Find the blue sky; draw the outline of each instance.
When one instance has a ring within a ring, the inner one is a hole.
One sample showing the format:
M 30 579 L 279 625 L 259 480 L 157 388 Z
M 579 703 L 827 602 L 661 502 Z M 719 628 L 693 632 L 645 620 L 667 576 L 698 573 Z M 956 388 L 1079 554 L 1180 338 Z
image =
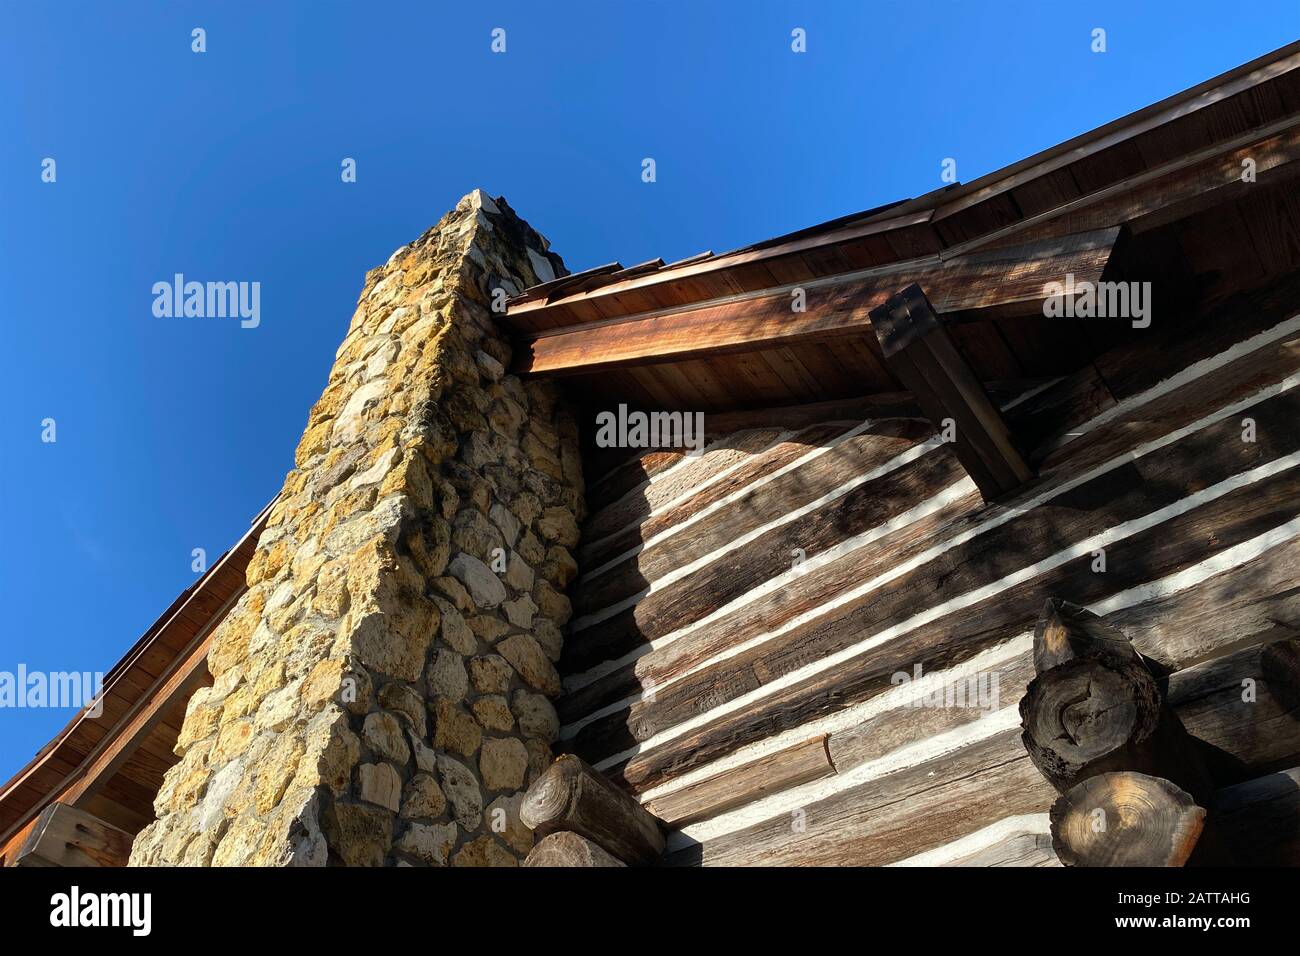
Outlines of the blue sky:
M 422 231 L 475 185 L 505 196 L 576 270 L 618 259 L 625 264 L 730 248 L 935 188 L 946 156 L 965 182 L 1222 72 L 1300 37 L 1300 1 L 1256 0 L 1236 8 L 1217 2 L 651 2 L 520 3 L 164 2 L 0 2 L 0 282 L 6 364 L 0 383 L 0 487 L 5 513 L 0 563 L 0 671 L 107 670 L 193 578 L 191 550 L 202 547 L 215 560 L 278 489 L 349 320 L 365 272 Z M 196 279 L 261 282 L 261 325 L 242 330 L 236 321 L 154 317 L 151 287 L 179 272 Z M 0 778 L 7 778 L 71 717 L 70 711 L 0 709 Z M 357 183 L 340 182 L 342 158 L 356 158 Z M 1090 52 L 1092 28 L 1107 30 L 1107 53 Z M 806 29 L 807 53 L 791 53 L 791 29 Z M 641 182 L 642 158 L 656 159 L 657 183 Z M 193 28 L 207 30 L 207 53 L 191 52 Z M 491 53 L 491 30 L 506 29 L 506 53 Z M 57 442 L 40 441 L 44 418 L 56 419 Z M 40 181 L 44 158 L 57 161 L 55 183 Z

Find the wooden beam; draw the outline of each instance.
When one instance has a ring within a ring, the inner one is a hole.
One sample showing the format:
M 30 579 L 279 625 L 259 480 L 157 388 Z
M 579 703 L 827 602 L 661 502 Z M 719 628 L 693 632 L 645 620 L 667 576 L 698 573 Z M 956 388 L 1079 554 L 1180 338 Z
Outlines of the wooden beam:
M 922 289 L 913 283 L 870 314 L 889 369 L 907 386 L 940 435 L 951 434 L 955 453 L 988 502 L 1017 489 L 1034 476 L 1004 420 L 966 360 L 960 355 Z
M 1268 866 L 1300 866 L 1300 766 L 1292 768 L 1219 790 L 1216 794 L 1213 806 L 1216 823 L 1236 862 L 1241 865 Z
M 10 865 L 20 867 L 123 867 L 127 865 L 134 836 L 86 812 L 62 803 L 53 803 L 42 812 Z
M 626 867 L 624 863 L 607 852 L 595 843 L 576 833 L 564 830 L 550 834 L 538 842 L 529 853 L 523 865 L 530 868 L 545 868 L 568 867 L 593 868 Z
M 655 798 L 646 804 L 655 815 L 669 825 L 678 827 L 759 799 L 768 794 L 835 774 L 827 746 L 828 734 L 821 734 L 805 741 Z
M 514 371 L 537 376 L 584 374 L 615 368 L 749 351 L 781 345 L 828 340 L 869 332 L 871 311 L 887 301 L 895 289 L 910 282 L 924 282 L 937 312 L 958 314 L 991 309 L 998 315 L 1041 315 L 1047 285 L 1074 274 L 1076 282 L 1100 282 L 1110 263 L 1120 230 L 1114 227 L 1083 234 L 948 258 L 935 256 L 698 303 L 543 333 L 516 344 Z M 803 311 L 794 311 L 798 291 L 803 291 Z
M 573 832 L 593 841 L 617 858 L 631 864 L 648 864 L 657 860 L 663 852 L 664 840 L 657 821 L 628 794 L 576 756 L 564 754 L 528 790 L 520 810 L 521 821 L 543 838 L 561 830 Z

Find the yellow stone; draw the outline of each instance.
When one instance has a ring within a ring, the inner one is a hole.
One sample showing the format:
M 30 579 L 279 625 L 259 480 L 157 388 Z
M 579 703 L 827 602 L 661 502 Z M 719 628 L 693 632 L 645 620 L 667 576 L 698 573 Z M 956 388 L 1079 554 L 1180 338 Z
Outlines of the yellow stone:
M 241 754 L 247 749 L 253 738 L 253 722 L 245 717 L 222 725 L 212 752 L 212 762 L 223 765 Z
M 335 422 L 330 418 L 311 425 L 304 434 L 295 453 L 295 464 L 300 468 L 308 461 L 316 455 L 328 450 L 330 437 Z

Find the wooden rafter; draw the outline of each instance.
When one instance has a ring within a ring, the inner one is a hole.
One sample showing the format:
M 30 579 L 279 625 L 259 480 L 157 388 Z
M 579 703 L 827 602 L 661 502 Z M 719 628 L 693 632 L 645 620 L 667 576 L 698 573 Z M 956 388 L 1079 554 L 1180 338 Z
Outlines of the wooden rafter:
M 1001 415 L 967 361 L 961 356 L 921 288 L 913 283 L 871 313 L 873 326 L 891 371 L 905 384 L 941 436 L 950 436 L 957 457 L 987 502 L 1017 489 L 1034 475 Z
M 1110 265 L 1120 230 L 1113 228 L 948 258 L 936 256 L 696 304 L 690 308 L 657 310 L 614 321 L 592 323 L 533 338 L 516 349 L 515 370 L 534 375 L 576 374 L 647 363 L 749 351 L 761 348 L 859 335 L 870 330 L 870 311 L 882 305 L 901 284 L 924 282 L 936 311 L 948 314 L 974 312 L 1008 315 L 1040 314 L 1048 284 L 1071 274 L 1079 281 L 1100 281 Z

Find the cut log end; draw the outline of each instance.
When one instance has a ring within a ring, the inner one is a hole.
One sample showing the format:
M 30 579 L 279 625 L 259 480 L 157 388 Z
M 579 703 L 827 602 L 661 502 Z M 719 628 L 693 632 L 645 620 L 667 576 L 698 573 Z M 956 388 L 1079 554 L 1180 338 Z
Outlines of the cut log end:
M 561 819 L 567 811 L 574 787 L 574 779 L 581 769 L 581 763 L 579 759 L 570 755 L 563 755 L 528 789 L 520 808 L 520 819 L 529 829 L 537 830 L 544 827 L 551 821 Z
M 561 831 L 576 833 L 592 841 L 619 859 L 634 865 L 647 865 L 656 861 L 664 850 L 664 840 L 657 820 L 632 797 L 576 756 L 564 754 L 529 789 L 521 805 L 520 818 L 539 838 Z
M 1020 703 L 1023 743 L 1035 765 L 1058 790 L 1063 792 L 1084 778 L 1112 770 L 1149 767 L 1148 747 L 1161 723 L 1161 695 L 1153 678 L 1142 663 L 1105 657 L 1093 659 L 1078 658 L 1057 666 L 1033 679 Z
M 547 836 L 535 845 L 525 861 L 523 866 L 547 868 L 564 867 L 594 868 L 625 867 L 624 863 L 593 842 L 576 833 L 561 831 Z
M 1184 865 L 1197 844 L 1205 825 L 1206 812 L 1189 794 L 1167 780 L 1133 771 L 1100 774 L 1082 781 L 1056 800 L 1050 811 L 1052 842 L 1058 857 L 1065 866 L 1112 867 L 1142 866 L 1171 867 Z

